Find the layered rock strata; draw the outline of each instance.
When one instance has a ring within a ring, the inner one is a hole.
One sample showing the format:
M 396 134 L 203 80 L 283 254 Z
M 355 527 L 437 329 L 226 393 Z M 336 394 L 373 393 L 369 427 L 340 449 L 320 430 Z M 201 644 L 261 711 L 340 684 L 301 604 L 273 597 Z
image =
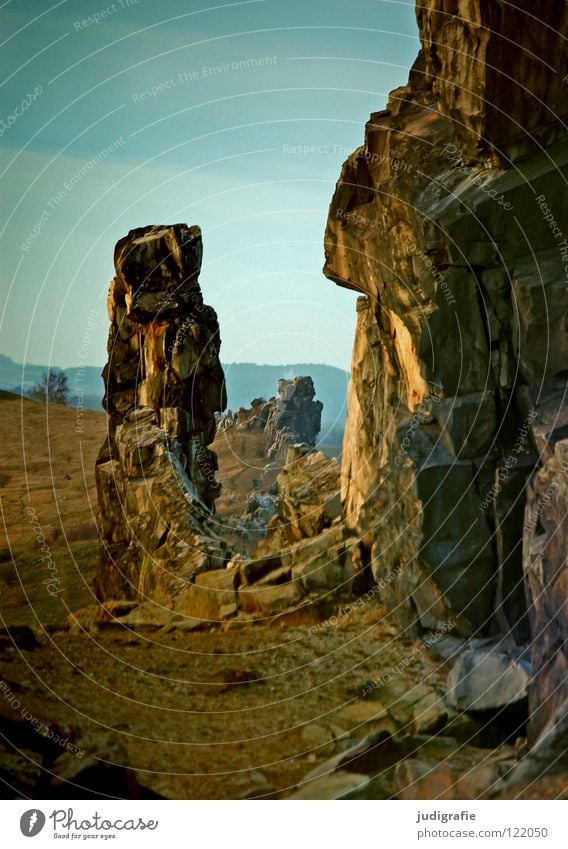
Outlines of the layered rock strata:
M 533 734 L 537 735 L 556 721 L 562 704 L 567 704 L 567 637 L 564 503 L 567 487 L 565 396 L 568 371 L 568 210 L 564 202 L 568 162 L 565 40 L 568 18 L 565 4 L 519 1 L 516 5 L 462 0 L 427 0 L 416 5 L 422 47 L 406 85 L 392 92 L 386 109 L 370 116 L 363 145 L 346 160 L 331 204 L 325 239 L 325 274 L 336 283 L 360 293 L 343 455 L 342 495 L 346 522 L 360 537 L 376 579 L 399 570 L 384 599 L 402 624 L 438 629 L 449 623 L 464 635 L 507 633 L 518 644 L 532 637 L 534 677 L 528 687 Z
M 327 457 L 319 451 L 312 451 L 303 446 L 288 447 L 285 465 L 276 479 L 275 488 L 276 511 L 268 526 L 266 539 L 257 546 L 256 554 L 278 553 L 283 548 L 317 536 L 341 518 L 340 486 L 340 466 L 336 459 Z
M 168 562 L 163 562 L 160 548 L 145 562 L 138 602 L 145 596 L 153 604 L 115 601 L 102 605 L 103 614 L 129 627 L 151 624 L 185 628 L 214 627 L 228 620 L 271 620 L 282 615 L 299 617 L 298 621 L 311 624 L 330 614 L 341 598 L 350 592 L 358 566 L 358 542 L 355 536 L 344 534 L 339 495 L 340 463 L 302 445 L 287 450 L 286 466 L 277 479 L 276 513 L 269 522 L 267 538 L 248 556 L 238 553 L 230 557 L 220 548 L 216 558 L 209 523 L 187 508 L 187 496 L 176 495 L 176 491 L 159 480 L 159 496 L 178 519 L 174 527 L 177 545 Z M 74 629 L 94 615 L 87 609 L 74 614 L 70 623 Z M 187 479 L 184 484 L 191 492 L 191 482 Z M 164 468 L 159 460 L 155 470 Z
M 115 245 L 115 277 L 111 283 L 107 302 L 110 321 L 107 364 L 103 373 L 106 388 L 104 404 L 109 416 L 109 435 L 99 454 L 96 471 L 99 505 L 99 524 L 102 542 L 102 560 L 96 581 L 99 598 L 152 598 L 170 605 L 196 572 L 224 563 L 224 543 L 215 536 L 212 510 L 219 487 L 215 479 L 216 457 L 207 447 L 215 436 L 215 412 L 226 408 L 224 377 L 219 358 L 220 340 L 216 312 L 204 303 L 198 280 L 202 255 L 200 227 L 179 224 L 170 226 L 151 226 L 133 230 Z

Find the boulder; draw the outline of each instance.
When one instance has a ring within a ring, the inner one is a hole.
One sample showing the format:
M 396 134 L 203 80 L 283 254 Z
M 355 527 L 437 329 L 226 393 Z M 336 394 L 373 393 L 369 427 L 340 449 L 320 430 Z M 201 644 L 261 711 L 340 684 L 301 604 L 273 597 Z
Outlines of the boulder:
M 371 784 L 371 780 L 368 776 L 345 771 L 339 771 L 305 783 L 297 791 L 287 798 L 291 800 L 335 800 L 364 799 L 369 798 L 365 792 Z
M 206 622 L 213 622 L 230 617 L 237 612 L 237 596 L 235 586 L 235 571 L 227 569 L 218 569 L 199 573 L 195 577 L 194 582 L 175 602 L 174 608 L 177 613 L 189 618 Z
M 253 613 L 273 613 L 297 605 L 302 597 L 302 589 L 297 581 L 293 580 L 276 586 L 242 587 L 238 593 L 238 603 L 240 608 L 246 612 Z
M 527 698 L 527 688 L 530 678 L 530 666 L 527 662 L 501 653 L 468 650 L 462 653 L 449 672 L 447 687 L 447 699 L 450 706 L 458 710 L 475 712 L 492 711 L 510 706 Z
M 379 702 L 372 700 L 358 700 L 348 705 L 335 715 L 335 722 L 349 733 L 350 738 L 356 739 L 383 731 L 394 734 L 397 728 L 395 723 L 384 706 Z
M 566 560 L 566 540 L 568 532 L 568 439 L 555 442 L 553 453 L 530 482 L 524 520 L 523 553 L 524 573 L 530 602 L 529 615 L 533 639 L 531 643 L 531 659 L 534 675 L 529 687 L 529 703 L 531 715 L 530 737 L 534 743 L 548 728 L 560 719 L 568 701 L 568 619 L 566 615 L 566 600 L 568 593 L 568 568 Z

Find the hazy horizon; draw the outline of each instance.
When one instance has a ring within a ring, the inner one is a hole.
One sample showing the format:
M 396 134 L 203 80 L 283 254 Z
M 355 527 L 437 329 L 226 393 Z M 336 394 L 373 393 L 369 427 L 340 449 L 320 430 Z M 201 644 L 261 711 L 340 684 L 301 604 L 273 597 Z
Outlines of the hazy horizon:
M 349 368 L 344 369 L 329 363 L 303 360 L 302 362 L 278 362 L 272 363 L 249 360 L 231 360 L 221 357 L 222 365 L 249 365 L 274 368 L 279 367 L 288 368 L 294 365 L 323 366 L 339 369 L 348 373 L 351 372 Z M 0 351 L 0 358 L 4 357 L 10 359 L 17 365 L 21 365 L 25 367 L 60 368 L 68 370 L 76 367 L 81 368 L 103 368 L 106 360 L 96 363 L 87 362 L 75 363 L 63 366 L 57 363 L 36 362 L 29 360 L 24 362 L 16 360 L 11 354 Z

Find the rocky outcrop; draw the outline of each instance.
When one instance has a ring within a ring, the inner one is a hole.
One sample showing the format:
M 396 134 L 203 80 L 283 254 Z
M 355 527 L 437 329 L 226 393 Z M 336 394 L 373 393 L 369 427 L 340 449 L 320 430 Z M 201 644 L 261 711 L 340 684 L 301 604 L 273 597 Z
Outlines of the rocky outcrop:
M 315 447 L 321 424 L 322 401 L 314 401 L 315 391 L 313 380 L 308 376 L 280 379 L 278 383 L 278 396 L 267 401 L 262 398 L 253 399 L 250 408 L 239 408 L 234 415 L 229 411 L 218 419 L 217 430 L 224 431 L 234 427 L 240 430 L 248 431 L 263 430 L 267 440 L 267 454 L 270 459 L 275 459 L 285 454 L 288 446 L 301 443 L 311 448 Z
M 108 299 L 109 320 L 108 361 L 103 373 L 106 388 L 104 405 L 109 415 L 109 435 L 99 454 L 96 471 L 102 555 L 96 586 L 100 598 L 150 599 L 183 609 L 183 600 L 176 599 L 196 573 L 224 564 L 224 543 L 216 537 L 211 511 L 219 488 L 215 479 L 216 457 L 207 447 L 215 435 L 215 413 L 226 406 L 223 372 L 219 360 L 219 330 L 215 311 L 204 303 L 198 280 L 202 254 L 201 229 L 180 224 L 169 226 L 152 226 L 133 230 L 115 245 L 116 276 L 111 284 Z
M 219 415 L 226 405 L 224 379 L 218 356 L 220 344 L 218 323 L 213 308 L 204 305 L 197 279 L 201 261 L 201 235 L 198 227 L 177 226 L 136 229 L 116 245 L 115 257 L 116 275 L 109 292 L 109 361 L 105 369 L 105 406 L 109 414 L 109 436 L 99 455 L 96 470 L 102 555 L 97 577 L 97 594 L 110 618 L 130 627 L 157 626 L 200 627 L 236 617 L 262 617 L 310 603 L 310 597 L 340 590 L 349 584 L 347 549 L 341 526 L 331 527 L 339 518 L 339 464 L 310 449 L 319 434 L 322 403 L 314 400 L 315 390 L 310 376 L 278 382 L 278 397 L 270 400 L 254 399 L 249 410 L 239 409 L 235 415 Z M 207 448 L 217 430 L 263 431 L 267 454 L 276 469 L 289 450 L 299 456 L 290 457 L 281 499 L 254 491 L 248 503 L 250 515 L 244 523 L 252 533 L 260 522 L 264 536 L 266 522 L 280 504 L 269 536 L 279 550 L 275 555 L 270 548 L 251 559 L 231 555 L 223 536 L 230 536 L 229 524 L 223 525 L 212 511 L 219 487 L 215 479 L 216 455 Z M 88 609 L 73 616 L 72 627 L 98 627 L 99 616 Z M 307 468 L 299 474 L 293 470 L 296 458 Z M 290 443 L 302 443 L 299 449 L 289 449 Z M 314 536 L 307 547 L 301 541 Z M 277 533 L 286 528 L 283 539 Z
M 266 527 L 266 538 L 257 545 L 250 558 L 237 557 L 228 565 L 238 573 L 238 608 L 247 614 L 260 615 L 272 614 L 286 608 L 305 608 L 323 598 L 330 602 L 350 592 L 357 569 L 357 540 L 346 533 L 341 517 L 339 490 L 340 467 L 337 460 L 325 457 L 321 452 L 311 450 L 303 444 L 287 448 L 284 467 L 276 479 L 273 500 L 275 512 Z
M 264 430 L 268 420 L 269 415 L 276 399 L 271 397 L 268 401 L 263 398 L 255 398 L 251 403 L 250 408 L 239 407 L 234 414 L 229 410 L 219 418 L 217 426 L 218 431 L 223 431 L 235 427 L 239 430 L 249 431 Z
M 518 644 L 528 639 L 530 620 L 534 677 L 528 687 L 533 734 L 542 733 L 568 703 L 566 679 L 566 566 L 560 552 L 567 538 L 563 522 L 566 487 L 565 396 L 568 367 L 567 207 L 563 201 L 568 161 L 565 123 L 568 101 L 565 94 L 567 10 L 564 5 L 522 0 L 513 6 L 484 0 L 430 0 L 416 5 L 422 47 L 406 85 L 392 92 L 386 109 L 370 116 L 363 145 L 346 160 L 330 208 L 325 240 L 325 275 L 360 294 L 343 456 L 342 495 L 347 526 L 358 533 L 376 578 L 397 572 L 383 599 L 402 624 L 434 628 L 447 621 L 464 635 L 506 633 Z
M 337 460 L 328 458 L 304 445 L 287 448 L 286 462 L 272 487 L 270 495 L 255 493 L 249 499 L 250 508 L 255 510 L 243 520 L 251 532 L 260 522 L 265 537 L 246 557 L 243 553 L 236 553 L 226 565 L 200 570 L 180 602 L 185 612 L 199 623 L 213 625 L 227 619 L 241 621 L 249 619 L 270 620 L 281 615 L 298 615 L 302 621 L 312 623 L 329 614 L 342 597 L 349 595 L 360 570 L 358 539 L 346 532 L 341 517 L 339 490 L 340 467 Z
M 215 438 L 215 412 L 224 410 L 226 403 L 224 376 L 219 360 L 220 338 L 216 312 L 204 303 L 198 280 L 202 257 L 202 241 L 200 227 L 179 224 L 171 226 L 151 226 L 134 230 L 118 242 L 115 249 L 116 276 L 111 283 L 107 303 L 110 322 L 108 349 L 109 360 L 103 372 L 105 383 L 104 405 L 110 417 L 110 451 L 112 455 L 114 432 L 133 409 L 145 407 L 155 411 L 161 427 L 178 442 L 184 456 L 184 465 L 199 491 L 203 502 L 211 507 L 217 490 L 212 476 L 203 471 L 207 463 L 215 469 L 215 461 L 206 447 Z
M 546 450 L 546 460 L 530 482 L 525 512 L 524 539 L 524 561 L 528 595 L 531 602 L 529 610 L 532 636 L 532 660 L 535 674 L 528 688 L 532 721 L 531 732 L 533 738 L 551 733 L 559 721 L 568 717 L 568 571 L 566 563 L 566 542 L 568 535 L 568 440 L 561 440 Z
M 276 513 L 269 524 L 267 538 L 257 546 L 257 553 L 268 553 L 277 552 L 284 547 L 318 535 L 341 517 L 340 486 L 340 467 L 336 458 L 329 458 L 319 451 L 311 451 L 304 446 L 288 447 L 285 465 L 275 481 Z
M 568 57 L 562 47 L 566 31 L 566 4 L 537 0 L 519 0 L 515 3 L 496 3 L 491 0 L 426 0 L 417 5 L 417 17 L 423 49 L 414 70 L 424 72 L 424 84 L 431 88 L 440 111 L 451 120 L 458 139 L 475 159 L 480 149 L 491 151 L 506 163 L 523 158 L 537 148 L 547 147 L 564 136 L 562 121 L 568 113 L 565 91 Z M 557 61 L 549 63 L 550 56 L 555 56 Z

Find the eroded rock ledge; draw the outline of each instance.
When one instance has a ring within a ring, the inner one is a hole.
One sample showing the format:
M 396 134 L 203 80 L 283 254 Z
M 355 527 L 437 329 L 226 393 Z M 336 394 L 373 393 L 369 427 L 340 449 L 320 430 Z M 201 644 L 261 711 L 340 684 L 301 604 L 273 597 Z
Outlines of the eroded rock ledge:
M 528 687 L 533 739 L 567 711 L 568 628 L 565 604 L 568 575 L 565 564 L 568 451 L 566 434 L 568 211 L 565 200 L 568 153 L 566 126 L 566 4 L 518 1 L 515 5 L 461 0 L 427 0 L 416 5 L 422 48 L 406 85 L 392 92 L 386 109 L 370 116 L 363 145 L 346 160 L 330 208 L 325 240 L 325 274 L 335 282 L 360 293 L 343 455 L 342 492 L 346 522 L 361 538 L 361 558 L 369 562 L 376 580 L 399 571 L 382 596 L 402 625 L 439 629 L 448 622 L 464 636 L 506 633 L 518 644 L 532 637 L 533 676 Z

